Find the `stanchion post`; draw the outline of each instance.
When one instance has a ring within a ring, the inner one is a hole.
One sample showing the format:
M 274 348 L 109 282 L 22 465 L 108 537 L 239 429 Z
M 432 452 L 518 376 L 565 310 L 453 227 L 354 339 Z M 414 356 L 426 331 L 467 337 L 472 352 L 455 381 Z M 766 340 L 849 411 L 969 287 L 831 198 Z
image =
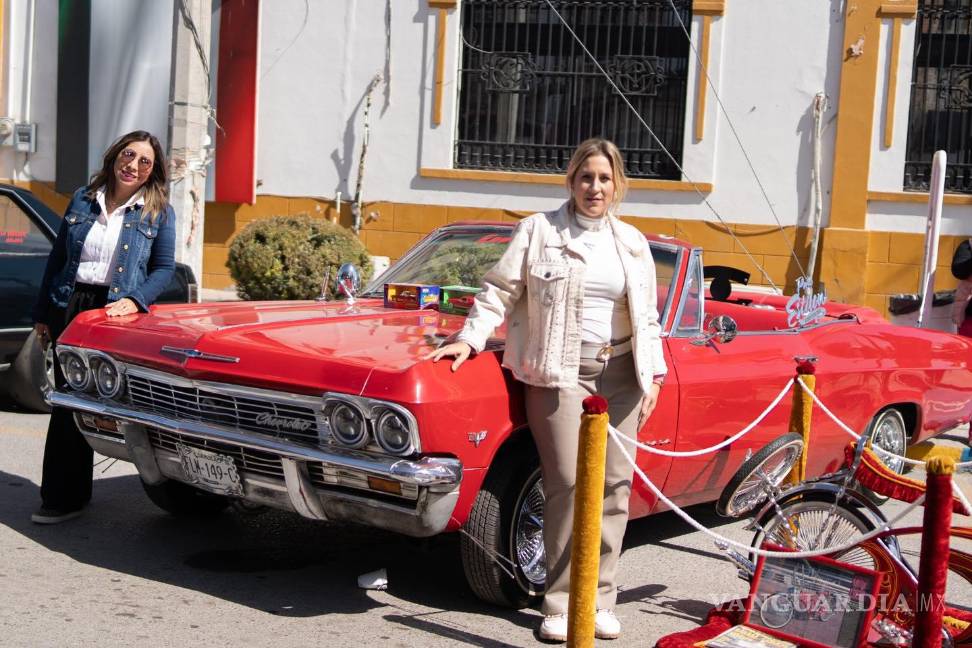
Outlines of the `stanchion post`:
M 792 387 L 792 404 L 788 431 L 801 434 L 803 441 L 803 449 L 800 457 L 794 465 L 785 481 L 791 484 L 796 485 L 804 481 L 806 477 L 806 465 L 810 439 L 813 402 L 811 394 L 815 389 L 815 366 L 810 359 L 798 359 L 796 370 L 797 375 Z M 800 385 L 801 380 L 808 390 L 803 389 Z
M 927 484 L 919 565 L 917 606 L 912 647 L 918 648 L 939 648 L 942 644 L 942 622 L 944 614 L 944 597 L 948 568 L 950 529 L 953 508 L 952 479 L 956 463 L 949 457 L 932 457 L 926 464 Z
M 584 399 L 579 434 L 572 536 L 567 646 L 571 647 L 586 648 L 594 646 L 596 605 L 601 541 L 601 524 L 604 494 L 607 433 L 609 422 L 606 399 L 599 395 L 594 395 Z

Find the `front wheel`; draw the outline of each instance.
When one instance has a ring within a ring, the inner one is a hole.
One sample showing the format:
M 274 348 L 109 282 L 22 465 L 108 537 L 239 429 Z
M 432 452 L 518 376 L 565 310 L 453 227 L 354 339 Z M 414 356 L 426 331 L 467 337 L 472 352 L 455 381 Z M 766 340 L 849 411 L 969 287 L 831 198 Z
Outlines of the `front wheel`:
M 516 466 L 498 465 L 491 471 L 478 494 L 462 534 L 460 544 L 463 568 L 468 583 L 474 594 L 483 601 L 516 609 L 526 607 L 537 601 L 544 591 L 546 575 L 546 563 L 542 532 L 544 500 L 540 470 L 535 461 L 522 463 Z
M 184 483 L 172 480 L 168 480 L 158 484 L 149 485 L 142 481 L 143 487 L 150 500 L 160 508 L 177 517 L 207 517 L 219 514 L 230 505 L 230 498 L 204 491 Z
M 903 459 L 882 455 L 879 451 L 884 451 L 900 457 L 905 456 L 907 444 L 908 433 L 903 416 L 897 409 L 886 409 L 878 414 L 871 422 L 866 435 L 870 440 L 872 448 L 877 452 L 878 456 L 885 465 L 895 473 L 902 474 L 906 472 L 909 466 Z M 870 499 L 879 505 L 883 504 L 890 498 L 867 489 L 866 493 Z
M 717 512 L 724 517 L 740 517 L 765 501 L 769 494 L 779 486 L 799 459 L 804 449 L 804 443 L 801 435 L 794 432 L 777 438 L 759 450 L 743 463 L 726 484 L 716 505 Z
M 9 394 L 16 403 L 28 410 L 45 413 L 51 411 L 50 405 L 44 400 L 53 387 L 53 364 L 54 360 L 53 347 L 49 342 L 45 345 L 38 338 L 35 332 L 31 332 L 17 356 L 11 368 L 12 373 Z

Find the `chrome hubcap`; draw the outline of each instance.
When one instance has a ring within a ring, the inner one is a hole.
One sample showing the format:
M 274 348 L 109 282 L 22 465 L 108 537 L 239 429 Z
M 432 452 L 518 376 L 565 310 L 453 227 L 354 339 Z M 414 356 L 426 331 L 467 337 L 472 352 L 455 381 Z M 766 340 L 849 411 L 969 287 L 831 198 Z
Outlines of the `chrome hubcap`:
M 514 549 L 516 561 L 525 578 L 538 589 L 543 587 L 546 577 L 545 551 L 543 541 L 543 530 L 544 498 L 542 486 L 542 479 L 538 478 L 530 485 L 528 484 L 526 494 L 521 497 L 514 522 Z
M 903 423 L 896 412 L 890 412 L 881 416 L 872 435 L 872 445 L 882 450 L 901 456 L 905 455 L 906 437 Z M 903 459 L 890 457 L 877 453 L 883 462 L 893 471 L 900 473 L 905 465 Z

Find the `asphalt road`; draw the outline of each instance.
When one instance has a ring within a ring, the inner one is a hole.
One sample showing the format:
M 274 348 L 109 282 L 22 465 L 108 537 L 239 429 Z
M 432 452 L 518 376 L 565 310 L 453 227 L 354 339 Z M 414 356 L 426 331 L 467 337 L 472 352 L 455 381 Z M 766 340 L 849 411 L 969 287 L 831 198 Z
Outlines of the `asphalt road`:
M 39 503 L 38 487 L 47 416 L 17 412 L 0 402 L 0 643 L 4 646 L 327 646 L 536 646 L 537 610 L 502 610 L 479 602 L 467 589 L 458 558 L 458 544 L 453 536 L 418 541 L 359 527 L 319 523 L 272 511 L 255 515 L 232 511 L 206 521 L 183 521 L 164 514 L 148 501 L 130 464 L 104 462 L 96 468 L 93 503 L 82 518 L 54 527 L 33 526 L 28 517 Z M 614 646 L 651 646 L 661 635 L 697 627 L 714 602 L 744 595 L 749 589 L 705 535 L 693 531 L 671 513 L 632 522 L 625 539 L 617 613 L 624 626 L 621 640 L 599 644 Z M 727 523 L 706 506 L 691 508 L 691 514 L 711 528 L 745 543 L 749 537 L 740 523 Z M 357 575 L 386 567 L 390 586 L 385 592 L 358 589 Z M 953 600 L 972 602 L 972 590 L 950 588 Z M 972 493 L 972 474 L 960 476 L 966 492 Z M 912 515 L 910 523 L 920 523 L 920 512 Z

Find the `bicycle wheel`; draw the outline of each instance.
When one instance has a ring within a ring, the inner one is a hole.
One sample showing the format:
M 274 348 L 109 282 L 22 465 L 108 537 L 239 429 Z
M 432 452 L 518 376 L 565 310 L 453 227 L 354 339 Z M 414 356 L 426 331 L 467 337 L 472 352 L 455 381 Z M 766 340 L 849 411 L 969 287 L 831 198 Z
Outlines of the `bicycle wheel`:
M 757 531 L 752 543 L 753 548 L 759 548 L 763 542 L 769 542 L 798 551 L 807 551 L 842 546 L 873 530 L 875 525 L 850 508 L 827 501 L 811 500 L 801 500 L 790 503 L 783 502 L 779 505 L 780 511 L 772 508 L 760 523 L 761 530 Z M 841 561 L 871 569 L 877 564 L 870 554 L 860 547 L 854 546 L 830 556 Z M 756 554 L 750 556 L 755 562 Z
M 759 615 L 761 620 L 766 627 L 773 628 L 780 628 L 785 626 L 792 620 L 794 609 L 792 598 L 788 593 L 780 592 L 767 597 L 763 602 L 759 609 Z
M 727 517 L 739 517 L 752 510 L 767 498 L 766 488 L 768 484 L 775 488 L 780 484 L 800 457 L 804 446 L 801 435 L 797 433 L 789 433 L 772 441 L 754 454 L 740 466 L 725 486 L 716 505 L 717 514 Z

